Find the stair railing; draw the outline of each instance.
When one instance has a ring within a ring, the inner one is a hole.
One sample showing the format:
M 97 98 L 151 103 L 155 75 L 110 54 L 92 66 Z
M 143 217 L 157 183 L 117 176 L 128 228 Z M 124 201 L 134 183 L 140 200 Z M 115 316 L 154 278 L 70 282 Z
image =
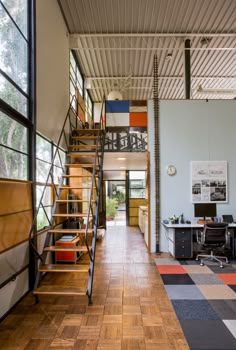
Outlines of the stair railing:
M 95 261 L 96 246 L 97 232 L 99 213 L 100 201 L 101 195 L 102 181 L 103 165 L 104 153 L 105 135 L 105 131 L 103 123 L 103 110 L 105 103 L 105 99 L 104 97 L 102 104 L 100 119 L 100 125 L 102 130 L 97 138 L 96 143 L 96 153 L 93 170 L 92 183 L 91 191 L 90 196 L 89 206 L 91 209 L 92 201 L 92 192 L 95 183 L 96 185 L 96 199 L 97 197 L 96 204 L 95 213 L 93 223 L 93 231 L 92 244 L 92 248 L 90 256 L 90 267 L 89 272 L 90 272 L 88 281 L 87 294 L 90 305 L 92 301 L 92 291 L 94 271 Z M 96 181 L 96 177 L 97 159 L 98 161 L 98 181 Z M 86 240 L 88 237 L 86 234 Z M 89 243 L 87 241 L 86 245 Z M 88 225 L 88 219 L 87 222 Z M 87 227 L 86 230 L 87 233 Z
M 78 125 L 83 126 L 83 122 L 79 118 L 73 106 L 74 104 L 78 105 L 78 100 L 77 102 L 76 96 L 73 96 L 68 109 L 59 137 L 54 154 L 52 159 L 52 163 L 49 170 L 48 174 L 46 178 L 45 185 L 42 191 L 35 213 L 28 235 L 29 239 L 30 246 L 36 256 L 42 263 L 45 258 L 43 254 L 38 252 L 37 244 L 38 243 L 34 241 L 38 234 L 37 231 L 37 219 L 39 212 L 40 208 L 42 208 L 44 212 L 49 225 L 47 228 L 48 231 L 53 224 L 53 215 L 56 209 L 56 201 L 59 197 L 61 192 L 60 186 L 61 187 L 64 181 L 63 176 L 65 173 L 65 166 L 63 166 L 59 150 L 60 150 L 63 139 L 66 146 L 66 152 L 68 152 L 69 144 L 68 136 L 69 136 L 74 128 L 78 127 Z M 52 211 L 51 219 L 49 218 L 44 206 L 43 201 L 46 189 L 50 185 L 52 185 L 54 189 L 56 194 Z M 58 190 L 53 178 L 53 170 L 54 162 L 58 154 L 60 162 L 62 169 L 62 173 Z M 47 245 L 50 242 L 46 242 Z

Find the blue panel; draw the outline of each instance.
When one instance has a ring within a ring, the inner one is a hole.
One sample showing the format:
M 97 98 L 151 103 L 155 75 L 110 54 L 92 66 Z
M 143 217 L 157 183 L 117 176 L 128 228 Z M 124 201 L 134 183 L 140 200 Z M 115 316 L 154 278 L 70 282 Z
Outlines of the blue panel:
M 106 101 L 106 112 L 109 113 L 128 113 L 129 111 L 129 101 Z

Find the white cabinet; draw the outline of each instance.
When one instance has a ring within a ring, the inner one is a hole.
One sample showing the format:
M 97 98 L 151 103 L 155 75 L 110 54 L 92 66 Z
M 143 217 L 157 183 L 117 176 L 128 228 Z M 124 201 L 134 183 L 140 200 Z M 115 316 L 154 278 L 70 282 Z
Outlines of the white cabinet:
M 147 246 L 148 248 L 149 244 L 149 232 L 148 217 L 148 210 L 147 208 L 144 212 L 144 239 Z
M 145 206 L 140 206 L 139 209 L 139 227 L 141 232 L 144 233 L 145 229 L 145 212 L 147 209 L 147 207 Z

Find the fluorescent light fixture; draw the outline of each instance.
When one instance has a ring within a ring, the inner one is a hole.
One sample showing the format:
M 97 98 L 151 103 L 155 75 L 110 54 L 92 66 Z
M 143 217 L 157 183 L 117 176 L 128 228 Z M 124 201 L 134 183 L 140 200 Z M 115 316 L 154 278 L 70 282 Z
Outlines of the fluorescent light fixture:
M 126 169 L 126 167 L 120 167 L 120 169 Z
M 118 157 L 117 160 L 126 160 L 126 158 L 124 157 Z
M 201 94 L 208 94 L 225 95 L 236 95 L 236 88 L 234 89 L 223 89 L 217 88 L 203 88 L 200 84 L 196 91 L 196 93 Z

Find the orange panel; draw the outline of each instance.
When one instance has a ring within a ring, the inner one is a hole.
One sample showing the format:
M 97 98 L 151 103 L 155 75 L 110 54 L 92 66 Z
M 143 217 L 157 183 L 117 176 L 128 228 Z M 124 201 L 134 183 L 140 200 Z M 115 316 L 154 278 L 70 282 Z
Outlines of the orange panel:
M 142 126 L 147 126 L 147 112 L 130 112 L 130 127 L 137 126 L 137 127 Z
M 76 252 L 69 252 L 63 251 L 61 252 L 56 252 L 56 260 L 58 261 L 71 262 L 75 263 L 76 261 Z M 56 242 L 56 246 L 65 246 L 63 247 L 75 246 L 75 243 L 73 241 L 69 242 L 62 242 L 59 240 L 57 241 Z

